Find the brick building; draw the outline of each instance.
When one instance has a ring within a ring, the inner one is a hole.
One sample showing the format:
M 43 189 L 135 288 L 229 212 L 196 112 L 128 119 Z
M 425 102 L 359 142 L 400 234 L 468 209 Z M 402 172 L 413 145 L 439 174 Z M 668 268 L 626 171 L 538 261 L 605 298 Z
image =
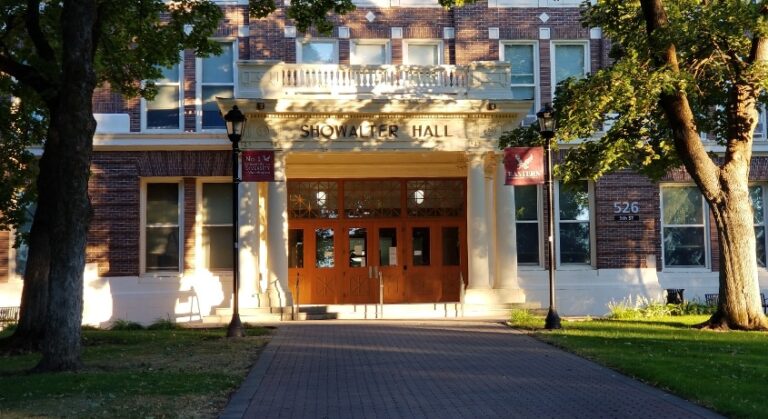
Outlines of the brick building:
M 249 19 L 245 0 L 221 2 L 226 15 L 215 36 L 224 49 L 220 56 L 201 59 L 186 50 L 179 65 L 166 70 L 155 100 L 125 99 L 104 89 L 97 94 L 94 106 L 98 123 L 90 184 L 94 214 L 88 244 L 84 322 L 102 325 L 119 318 L 145 322 L 168 317 L 181 321 L 227 321 L 232 298 L 231 146 L 220 114 L 237 105 L 249 118 L 240 148 L 274 158 L 275 182 L 241 182 L 239 189 L 240 304 L 246 320 L 296 304 L 331 305 L 348 317 L 377 317 L 380 298 L 386 305 L 384 316 L 457 316 L 460 300 L 467 315 L 518 303 L 547 304 L 546 201 L 542 186 L 505 186 L 498 140 L 500 133 L 532 119 L 535 110 L 551 100 L 555 83 L 570 76 L 580 76 L 607 64 L 607 44 L 598 28 L 581 27 L 577 0 L 491 0 L 452 10 L 441 9 L 434 0 L 358 0 L 357 10 L 336 19 L 332 35 L 300 34 L 280 9 L 267 19 Z M 564 315 L 605 314 L 607 302 L 637 295 L 660 299 L 665 288 L 684 288 L 688 300 L 717 290 L 717 241 L 704 201 L 684 171 L 671 173 L 659 184 L 631 172 L 619 172 L 569 191 L 556 185 L 555 215 L 558 309 Z M 765 123 L 757 131 L 752 171 L 759 264 L 766 263 L 764 202 L 768 169 Z M 8 257 L 0 256 L 0 305 L 18 305 L 24 252 L 11 249 L 9 237 L 0 235 L 0 245 L 9 249 Z

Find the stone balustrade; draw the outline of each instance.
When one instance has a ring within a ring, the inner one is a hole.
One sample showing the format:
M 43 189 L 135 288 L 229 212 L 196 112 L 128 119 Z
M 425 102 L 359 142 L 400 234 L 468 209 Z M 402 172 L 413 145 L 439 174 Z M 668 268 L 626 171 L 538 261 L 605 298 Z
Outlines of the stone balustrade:
M 248 60 L 238 62 L 238 98 L 254 98 L 275 99 L 295 97 L 354 98 L 388 97 L 393 98 L 441 98 L 449 97 L 459 99 L 510 99 L 510 65 L 504 62 L 474 62 L 466 65 L 411 66 L 407 65 L 377 65 L 289 64 L 280 61 Z

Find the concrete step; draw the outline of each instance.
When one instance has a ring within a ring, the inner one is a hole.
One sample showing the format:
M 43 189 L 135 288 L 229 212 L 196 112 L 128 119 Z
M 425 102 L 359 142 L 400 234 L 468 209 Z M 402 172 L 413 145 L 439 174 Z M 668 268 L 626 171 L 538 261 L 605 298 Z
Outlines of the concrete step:
M 531 302 L 525 303 L 491 304 L 480 305 L 462 304 L 455 302 L 438 303 L 386 304 L 382 307 L 377 304 L 309 305 L 300 305 L 298 313 L 294 313 L 295 307 L 260 308 L 244 308 L 240 310 L 241 321 L 254 323 L 267 322 L 290 321 L 295 317 L 299 320 L 321 320 L 344 319 L 353 320 L 376 319 L 425 319 L 490 317 L 503 319 L 509 317 L 511 311 L 515 309 L 525 309 L 533 311 L 537 314 L 546 314 L 546 309 L 542 309 L 540 303 Z M 230 308 L 218 308 L 213 315 L 204 317 L 203 323 L 226 324 L 230 321 L 232 313 Z

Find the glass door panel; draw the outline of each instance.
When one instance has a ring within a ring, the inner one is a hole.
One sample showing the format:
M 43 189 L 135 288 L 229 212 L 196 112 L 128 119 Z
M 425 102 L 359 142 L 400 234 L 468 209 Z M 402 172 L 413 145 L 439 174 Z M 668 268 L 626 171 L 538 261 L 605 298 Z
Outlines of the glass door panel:
M 412 230 L 412 266 L 430 266 L 430 227 L 414 227 Z
M 379 227 L 377 230 L 378 235 L 377 240 L 378 250 L 377 248 L 379 270 L 382 275 L 382 280 L 384 288 L 383 293 L 383 298 L 385 303 L 399 303 L 406 302 L 404 281 L 403 262 L 407 264 L 407 260 L 403 260 L 401 253 L 402 246 L 398 241 L 398 229 L 392 225 L 385 227 Z M 378 302 L 378 291 L 376 297 Z M 378 289 L 378 280 L 376 284 Z
M 289 254 L 288 260 L 289 268 L 304 268 L 304 229 L 289 229 L 289 248 L 288 250 Z
M 367 230 L 364 228 L 348 228 L 349 251 L 350 255 L 349 262 L 349 267 L 367 267 Z
M 383 267 L 394 266 L 398 266 L 397 241 L 397 228 L 379 228 L 379 266 Z
M 334 230 L 330 228 L 320 228 L 315 230 L 316 250 L 316 254 L 315 267 L 320 268 L 333 268 L 335 264 Z

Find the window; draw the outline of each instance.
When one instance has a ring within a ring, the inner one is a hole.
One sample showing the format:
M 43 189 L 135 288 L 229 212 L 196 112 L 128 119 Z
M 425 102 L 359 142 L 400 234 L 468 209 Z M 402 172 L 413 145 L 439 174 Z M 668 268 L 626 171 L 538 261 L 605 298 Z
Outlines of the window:
M 552 81 L 552 85 L 556 87 L 558 83 L 571 77 L 581 78 L 589 72 L 588 44 L 585 42 L 553 42 L 552 55 L 553 62 Z M 552 96 L 554 97 L 555 93 L 553 89 Z
M 392 0 L 392 6 L 409 7 L 441 7 L 437 0 Z
M 423 66 L 439 65 L 443 63 L 443 46 L 441 41 L 408 41 L 404 43 L 404 64 L 413 65 L 425 65 Z
M 493 1 L 493 0 L 489 2 L 489 7 L 563 7 L 579 7 L 583 0 L 499 0 Z M 594 0 L 592 0 L 591 4 L 594 4 Z
M 211 56 L 201 59 L 198 66 L 200 73 L 198 78 L 200 82 L 201 112 L 202 116 L 200 128 L 204 130 L 213 129 L 225 129 L 225 124 L 215 99 L 216 97 L 229 98 L 234 97 L 234 64 L 236 47 L 233 42 L 221 42 L 222 53 L 217 56 Z
M 289 235 L 288 264 L 289 268 L 304 268 L 304 229 L 289 229 Z
M 756 247 L 757 263 L 759 267 L 766 267 L 766 238 L 765 215 L 764 207 L 765 197 L 765 191 L 763 186 L 751 186 L 749 190 L 753 211 L 755 236 L 756 240 Z
M 301 41 L 297 41 L 297 62 L 308 64 L 334 64 L 338 63 L 338 51 L 337 42 L 334 40 L 303 40 Z
M 763 105 L 759 107 L 758 123 L 754 131 L 753 140 L 758 141 L 764 141 L 768 139 L 768 135 L 766 132 L 766 109 Z
M 211 271 L 218 270 L 231 270 L 233 265 L 232 194 L 232 184 L 226 183 L 203 183 L 202 188 L 202 231 L 204 266 Z
M 518 264 L 525 265 L 540 265 L 539 216 L 539 187 L 535 185 L 528 186 L 514 186 L 516 242 Z
M 359 8 L 365 7 L 378 8 L 386 8 L 390 7 L 390 0 L 352 0 L 352 3 Z
M 661 193 L 663 253 L 664 268 L 682 268 L 699 267 L 703 268 L 707 266 L 706 214 L 704 201 L 696 186 L 662 186 Z
M 145 272 L 180 272 L 180 244 L 181 240 L 180 233 L 180 190 L 179 183 L 147 183 L 145 201 L 145 228 L 144 232 L 145 248 Z
M 558 185 L 557 192 L 557 213 L 558 255 L 560 264 L 591 264 L 591 218 L 590 185 L 588 181 L 582 181 L 572 186 Z
M 144 124 L 143 128 L 150 130 L 180 130 L 183 126 L 183 113 L 181 112 L 183 96 L 181 89 L 181 81 L 183 77 L 181 72 L 182 64 L 176 64 L 171 67 L 161 69 L 163 76 L 155 82 L 157 89 L 157 93 L 153 100 L 144 100 L 145 111 Z
M 534 102 L 529 112 L 528 117 L 535 118 L 536 109 L 538 109 L 536 92 L 538 83 L 537 78 L 538 72 L 536 68 L 537 58 L 537 49 L 535 44 L 513 44 L 505 43 L 500 50 L 502 54 L 502 60 L 511 64 L 511 84 L 512 98 L 516 100 L 533 100 Z
M 351 50 L 350 63 L 353 65 L 382 65 L 390 63 L 390 55 L 389 44 L 387 41 L 369 40 L 359 40 L 351 42 Z

